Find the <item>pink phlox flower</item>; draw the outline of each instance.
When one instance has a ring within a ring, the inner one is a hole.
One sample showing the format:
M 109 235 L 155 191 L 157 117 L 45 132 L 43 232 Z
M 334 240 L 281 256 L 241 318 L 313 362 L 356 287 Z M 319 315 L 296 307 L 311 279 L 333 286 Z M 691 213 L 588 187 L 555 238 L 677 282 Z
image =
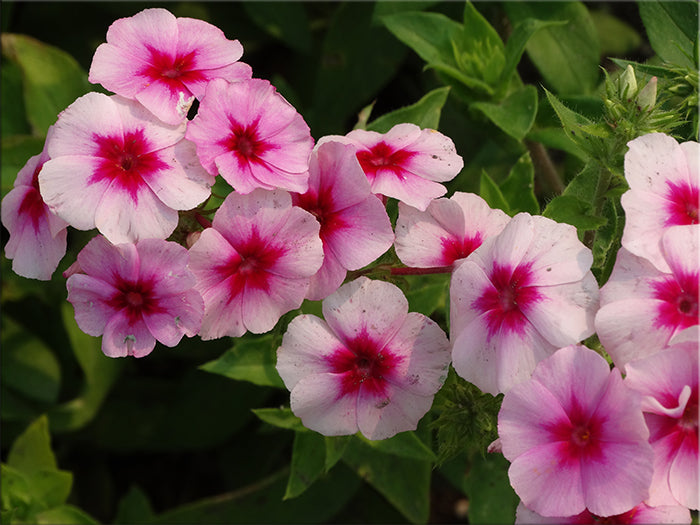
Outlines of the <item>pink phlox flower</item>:
M 276 188 L 302 193 L 308 189 L 308 165 L 313 143 L 309 128 L 301 115 L 276 90 L 266 79 L 252 79 L 230 84 L 223 80 L 215 80 L 209 83 L 196 115 L 188 126 L 186 137 L 196 143 L 198 155 L 207 171 L 214 176 L 218 173 L 239 193 L 246 194 L 257 188 L 272 190 Z
M 352 146 L 330 141 L 325 143 L 314 150 L 310 160 L 309 169 L 310 175 L 308 192 L 301 194 L 292 194 L 293 203 L 312 213 L 320 223 L 320 234 L 324 249 L 324 260 L 321 269 L 312 278 L 307 298 L 313 300 L 323 299 L 338 288 L 345 278 L 348 270 L 358 270 L 375 260 L 390 248 L 394 239 L 393 229 L 384 205 L 378 197 L 371 193 L 369 184 L 355 156 L 355 151 Z
M 205 301 L 205 312 L 200 336 L 205 340 L 228 336 L 238 337 L 246 332 L 263 333 L 272 329 L 283 314 L 300 307 L 308 290 L 311 278 L 319 269 L 323 261 L 323 246 L 319 234 L 319 224 L 309 212 L 292 205 L 290 194 L 282 190 L 270 191 L 259 189 L 245 195 L 230 193 L 216 213 L 211 228 L 205 229 L 190 249 L 190 266 L 197 279 L 197 287 Z
M 561 349 L 537 365 L 530 379 L 516 385 L 505 394 L 498 418 L 498 429 L 504 455 L 511 463 L 508 474 L 512 486 L 527 508 L 544 516 L 572 516 L 587 510 L 595 515 L 605 517 L 624 513 L 638 505 L 647 497 L 652 475 L 653 452 L 648 442 L 649 434 L 641 409 L 641 396 L 626 386 L 618 369 L 611 370 L 606 360 L 594 351 L 580 345 L 572 345 Z
M 504 211 L 496 209 L 491 209 L 481 197 L 471 193 L 455 192 L 452 197 L 433 200 L 424 212 L 399 201 L 399 214 L 396 225 L 396 234 L 395 249 L 400 260 L 409 267 L 432 267 L 449 266 L 457 261 L 465 258 L 481 245 L 484 239 L 500 233 L 510 218 Z
M 325 137 L 319 141 L 330 140 L 340 140 L 354 145 L 357 150 L 357 157 L 369 181 L 373 193 L 395 198 L 422 211 L 426 209 L 431 200 L 440 197 L 446 193 L 446 188 L 440 183 L 452 180 L 463 168 L 463 159 L 456 151 L 453 141 L 448 137 L 433 129 L 421 129 L 414 124 L 404 123 L 395 126 L 386 133 L 362 130 L 353 130 L 344 137 L 334 136 Z
M 200 294 L 194 289 L 195 279 L 188 267 L 188 254 L 186 249 L 176 243 L 158 239 L 145 239 L 133 244 L 129 243 L 113 245 L 102 236 L 96 236 L 78 254 L 79 273 L 74 273 L 67 279 L 68 299 L 74 306 L 76 323 L 87 335 L 102 336 L 102 350 L 108 357 L 142 357 L 154 350 L 156 340 L 169 347 L 175 347 L 184 335 L 191 337 L 197 334 L 202 320 L 204 305 Z
M 167 238 L 178 224 L 178 210 L 192 209 L 208 197 L 214 180 L 199 164 L 193 143 L 184 140 L 185 124 L 174 126 L 163 124 L 137 102 L 117 96 L 89 93 L 78 99 L 60 114 L 52 136 L 46 145 L 50 157 L 39 174 L 39 184 L 42 196 L 53 212 L 77 229 L 88 230 L 96 227 L 111 243 L 124 243 L 146 238 Z
M 651 505 L 682 505 L 691 509 L 698 509 L 700 500 L 698 478 L 699 461 L 698 448 L 698 343 L 687 341 L 673 345 L 661 352 L 628 363 L 625 381 L 628 386 L 644 395 L 642 407 L 650 434 L 650 442 L 654 452 L 654 473 L 647 502 Z
M 44 280 L 49 280 L 66 252 L 67 240 L 67 223 L 53 213 L 45 203 L 39 191 L 38 175 L 49 158 L 45 144 L 41 154 L 31 157 L 17 175 L 13 187 L 3 199 L 0 212 L 2 221 L 10 236 L 5 248 L 6 257 L 13 260 L 12 268 L 14 272 L 23 277 Z M 51 127 L 47 135 L 47 142 L 52 133 Z
M 586 510 L 574 516 L 562 517 L 547 517 L 537 514 L 526 507 L 520 502 L 516 511 L 515 524 L 531 524 L 552 525 L 575 524 L 585 525 L 598 524 L 647 524 L 651 525 L 666 524 L 691 524 L 691 515 L 688 509 L 679 505 L 671 506 L 662 506 L 652 507 L 642 503 L 621 514 L 605 517 L 597 516 Z
M 89 82 L 102 84 L 106 89 L 124 97 L 137 100 L 162 121 L 171 124 L 178 124 L 184 120 L 194 99 L 203 97 L 207 83 L 214 78 L 236 81 L 252 78 L 252 69 L 248 65 L 238 61 L 242 56 L 243 48 L 237 40 L 228 40 L 220 29 L 204 21 L 190 18 L 177 18 L 167 10 L 160 8 L 151 8 L 142 11 L 131 17 L 119 19 L 112 23 L 107 32 L 107 42 L 100 45 L 95 52 L 89 73 Z
M 361 277 L 342 286 L 322 302 L 323 319 L 310 314 L 297 316 L 289 325 L 278 352 L 277 370 L 291 394 L 291 409 L 308 428 L 328 436 L 353 434 L 359 431 L 369 439 L 375 440 L 388 438 L 400 432 L 414 430 L 420 420 L 431 407 L 434 395 L 444 382 L 450 359 L 448 338 L 436 323 L 424 315 L 408 311 L 408 302 L 399 288 L 392 284 Z
M 700 177 L 698 162 L 700 155 L 700 145 L 696 142 L 687 142 L 679 144 L 672 137 L 659 133 L 654 133 L 636 138 L 628 143 L 629 150 L 625 157 L 625 176 L 631 189 L 621 196 L 621 203 L 625 211 L 625 226 L 622 239 L 622 246 L 635 255 L 646 258 L 662 270 L 668 270 L 660 246 L 661 237 L 665 230 L 672 226 L 698 224 L 698 216 Z
M 505 392 L 515 384 L 529 377 L 537 363 L 561 347 L 577 343 L 593 334 L 593 319 L 598 306 L 598 285 L 590 270 L 593 258 L 590 250 L 581 243 L 573 226 L 557 223 L 545 217 L 520 213 L 511 219 L 499 234 L 488 238 L 453 270 L 450 289 L 450 336 L 453 346 L 453 366 L 458 374 L 484 391 L 494 395 Z
M 699 237 L 700 225 L 670 227 L 664 234 L 661 241 L 661 254 L 667 271 L 661 270 L 646 259 L 634 255 L 623 248 L 619 250 L 613 270 L 608 281 L 601 289 L 601 307 L 596 316 L 595 325 L 600 341 L 617 366 L 624 370 L 627 362 L 656 353 L 681 338 L 698 340 L 698 283 L 700 268 Z

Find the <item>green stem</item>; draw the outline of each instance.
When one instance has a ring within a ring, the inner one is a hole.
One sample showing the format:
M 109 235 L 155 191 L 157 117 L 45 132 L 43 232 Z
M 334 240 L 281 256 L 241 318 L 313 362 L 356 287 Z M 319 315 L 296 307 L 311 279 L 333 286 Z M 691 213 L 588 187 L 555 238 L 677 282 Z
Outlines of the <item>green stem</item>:
M 541 174 L 541 177 L 555 194 L 559 195 L 565 190 L 565 185 L 555 167 L 547 151 L 541 143 L 529 140 L 525 140 L 524 142 L 529 151 L 537 173 Z
M 599 168 L 599 174 L 594 199 L 592 213 L 595 216 L 599 216 L 602 214 L 606 199 L 606 195 L 609 189 L 612 178 L 612 173 L 605 167 L 601 165 Z M 584 235 L 584 244 L 588 247 L 592 249 L 594 243 L 597 230 L 587 230 Z

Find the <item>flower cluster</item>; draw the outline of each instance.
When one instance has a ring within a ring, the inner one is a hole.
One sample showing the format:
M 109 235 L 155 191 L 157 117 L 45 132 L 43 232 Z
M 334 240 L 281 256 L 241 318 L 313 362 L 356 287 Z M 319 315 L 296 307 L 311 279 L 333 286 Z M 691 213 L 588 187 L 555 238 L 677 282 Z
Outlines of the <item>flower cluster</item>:
M 323 318 L 305 313 L 289 321 L 277 354 L 277 371 L 290 392 L 291 409 L 307 427 L 328 436 L 360 433 L 373 441 L 414 429 L 429 410 L 452 365 L 459 376 L 490 395 L 504 394 L 498 420 L 499 448 L 511 464 L 508 476 L 522 501 L 518 521 L 560 522 L 640 515 L 688 522 L 688 509 L 698 509 L 698 185 L 698 143 L 680 144 L 662 133 L 631 140 L 624 168 L 630 189 L 620 200 L 627 216 L 621 248 L 610 278 L 601 289 L 591 270 L 593 255 L 573 226 L 524 212 L 509 217 L 476 195 L 458 192 L 448 198 L 444 184 L 458 175 L 464 165 L 450 137 L 406 122 L 383 133 L 359 129 L 314 140 L 304 119 L 267 80 L 254 78 L 251 67 L 239 61 L 244 49 L 212 25 L 155 8 L 114 22 L 94 56 L 89 78 L 115 94 L 85 94 L 63 111 L 48 133 L 43 153 L 29 160 L 2 204 L 2 222 L 11 234 L 5 252 L 18 275 L 49 280 L 65 254 L 68 227 L 97 231 L 64 275 L 79 328 L 101 340 L 107 356 L 146 356 L 160 343 L 173 347 L 185 336 L 206 340 L 270 332 L 286 313 L 299 309 L 305 300 L 321 301 Z M 397 285 L 348 272 L 362 273 L 393 247 L 398 259 L 388 273 L 402 274 L 440 272 L 450 274 L 449 334 L 431 318 L 409 310 L 409 302 Z M 231 188 L 218 207 L 210 208 L 211 188 L 219 175 Z M 398 200 L 398 216 L 393 227 L 386 205 L 389 198 Z M 597 352 L 581 344 L 596 333 L 604 348 Z M 172 236 L 179 224 L 186 235 Z

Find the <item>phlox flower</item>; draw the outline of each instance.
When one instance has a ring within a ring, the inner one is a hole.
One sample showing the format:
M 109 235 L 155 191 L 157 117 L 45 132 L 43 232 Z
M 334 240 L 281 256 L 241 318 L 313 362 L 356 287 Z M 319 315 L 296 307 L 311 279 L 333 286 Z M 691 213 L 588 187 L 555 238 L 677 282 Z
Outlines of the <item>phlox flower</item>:
M 3 225 L 7 228 L 10 237 L 5 247 L 5 253 L 8 259 L 13 259 L 12 270 L 20 276 L 42 280 L 49 280 L 66 252 L 67 234 L 67 223 L 50 211 L 49 207 L 44 203 L 39 190 L 38 175 L 48 158 L 45 144 L 41 154 L 31 157 L 17 175 L 13 187 L 3 199 L 0 212 Z M 52 127 L 47 133 L 47 142 L 52 132 Z
M 698 472 L 699 466 L 698 443 L 698 347 L 697 342 L 686 341 L 673 345 L 662 352 L 628 363 L 625 384 L 643 395 L 642 408 L 650 434 L 649 441 L 654 451 L 654 473 L 647 502 L 651 505 L 680 505 L 697 510 L 699 506 L 699 495 Z
M 605 517 L 597 516 L 586 510 L 576 515 L 564 517 L 548 517 L 542 516 L 528 509 L 521 502 L 516 510 L 515 524 L 532 524 L 553 525 L 576 524 L 584 525 L 597 524 L 647 524 L 651 525 L 666 524 L 691 524 L 691 518 L 690 511 L 686 508 L 678 505 L 651 507 L 643 502 L 626 512 L 617 515 Z
M 452 179 L 463 169 L 463 159 L 457 154 L 453 141 L 448 137 L 433 129 L 421 129 L 414 124 L 402 123 L 395 126 L 386 133 L 355 129 L 343 137 L 335 136 L 328 136 L 318 141 L 339 140 L 354 145 L 357 150 L 357 157 L 370 183 L 373 193 L 395 198 L 409 205 L 424 211 L 432 199 L 438 198 L 446 193 L 446 189 L 441 183 Z
M 408 311 L 408 302 L 399 288 L 390 283 L 360 277 L 342 286 L 322 302 L 324 320 L 311 314 L 297 316 L 289 325 L 277 354 L 277 369 L 286 386 L 291 392 L 291 409 L 302 421 L 305 426 L 326 436 L 354 434 L 359 431 L 369 439 L 375 440 L 388 438 L 402 431 L 414 430 L 420 420 L 431 407 L 434 395 L 444 382 L 450 358 L 448 338 L 436 323 L 424 315 Z
M 324 250 L 323 264 L 317 274 L 312 277 L 307 298 L 313 300 L 323 299 L 338 288 L 344 280 L 348 270 L 357 270 L 374 261 L 391 247 L 394 237 L 392 226 L 384 205 L 378 197 L 371 193 L 369 184 L 355 156 L 354 147 L 336 142 L 327 142 L 315 149 L 310 160 L 309 169 L 310 175 L 308 192 L 301 194 L 292 194 L 293 203 L 312 213 L 320 223 L 320 234 Z
M 230 193 L 215 214 L 211 227 L 204 230 L 190 249 L 190 267 L 197 280 L 196 288 L 204 298 L 205 310 L 200 336 L 205 340 L 228 336 L 238 337 L 246 332 L 263 333 L 272 329 L 283 314 L 300 306 L 308 290 L 311 277 L 317 272 L 323 262 L 323 248 L 319 233 L 319 224 L 309 212 L 292 205 L 290 194 L 281 190 L 271 191 L 259 189 L 246 195 Z
M 698 283 L 700 268 L 700 258 L 699 245 L 700 225 L 670 227 L 664 234 L 660 243 L 664 264 L 669 270 L 663 271 L 645 259 L 634 255 L 623 248 L 619 250 L 613 270 L 608 281 L 601 289 L 600 299 L 601 307 L 595 318 L 595 325 L 600 341 L 617 366 L 623 369 L 628 362 L 657 352 L 680 338 L 691 338 L 698 342 Z
M 212 176 L 218 173 L 239 193 L 246 194 L 257 188 L 272 190 L 276 188 L 302 193 L 308 189 L 308 164 L 313 142 L 308 125 L 294 107 L 285 100 L 267 80 L 252 79 L 230 84 L 223 80 L 215 80 L 209 83 L 195 118 L 189 123 L 186 137 L 196 143 L 197 153 L 203 165 Z
M 185 335 L 191 337 L 197 334 L 201 324 L 204 307 L 200 294 L 193 288 L 195 280 L 188 268 L 188 254 L 186 249 L 176 243 L 158 239 L 145 239 L 137 242 L 114 245 L 102 236 L 96 236 L 82 249 L 77 258 L 77 266 L 67 280 L 68 300 L 74 306 L 76 323 L 87 335 L 102 336 L 102 350 L 108 357 L 143 357 L 154 349 L 156 340 L 169 347 L 175 347 Z
M 653 452 L 648 442 L 649 434 L 641 409 L 641 396 L 626 386 L 618 369 L 611 370 L 605 359 L 594 351 L 578 344 L 562 348 L 538 364 L 530 379 L 516 385 L 505 394 L 498 417 L 498 430 L 504 455 L 511 463 L 508 473 L 511 484 L 525 506 L 543 516 L 572 516 L 585 511 L 604 517 L 621 514 L 640 504 L 647 496 L 652 474 Z
M 453 366 L 458 374 L 484 391 L 494 395 L 505 392 L 515 384 L 529 377 L 537 363 L 559 348 L 582 341 L 593 333 L 593 320 L 598 304 L 598 285 L 589 269 L 592 263 L 592 252 L 578 240 L 576 229 L 571 225 L 557 223 L 545 217 L 520 213 L 511 219 L 500 234 L 488 238 L 453 270 L 450 289 L 450 338 L 453 344 Z
M 449 266 L 457 261 L 465 258 L 481 245 L 484 239 L 499 233 L 510 219 L 506 213 L 497 209 L 491 209 L 481 197 L 471 193 L 455 192 L 452 197 L 432 200 L 425 212 L 399 202 L 399 214 L 396 224 L 396 234 L 395 249 L 400 260 L 406 265 L 412 267 L 432 267 Z
M 42 197 L 53 212 L 77 229 L 88 230 L 96 227 L 112 243 L 132 242 L 144 238 L 167 238 L 178 224 L 178 211 L 194 208 L 209 196 L 213 178 L 206 173 L 197 160 L 193 144 L 184 140 L 185 124 L 174 126 L 163 124 L 137 102 L 117 96 L 89 93 L 78 99 L 59 115 L 46 149 L 50 157 L 39 174 L 39 185 Z
M 177 18 L 165 8 L 151 8 L 142 11 L 131 17 L 119 19 L 112 23 L 107 32 L 107 42 L 100 45 L 95 52 L 89 73 L 89 82 L 102 84 L 106 89 L 124 97 L 137 100 L 163 122 L 176 125 L 185 119 L 194 98 L 201 99 L 210 80 L 220 78 L 230 81 L 249 79 L 252 75 L 251 67 L 238 61 L 242 56 L 243 48 L 237 40 L 228 40 L 220 29 L 204 21 L 190 18 Z
M 625 211 L 625 225 L 622 240 L 622 246 L 635 255 L 648 259 L 661 270 L 668 270 L 659 244 L 663 233 L 670 226 L 698 224 L 698 216 L 700 177 L 698 162 L 700 155 L 700 145 L 696 142 L 687 142 L 679 144 L 672 137 L 659 133 L 653 133 L 639 137 L 629 142 L 629 150 L 625 156 L 625 176 L 630 188 L 621 198 L 621 203 Z

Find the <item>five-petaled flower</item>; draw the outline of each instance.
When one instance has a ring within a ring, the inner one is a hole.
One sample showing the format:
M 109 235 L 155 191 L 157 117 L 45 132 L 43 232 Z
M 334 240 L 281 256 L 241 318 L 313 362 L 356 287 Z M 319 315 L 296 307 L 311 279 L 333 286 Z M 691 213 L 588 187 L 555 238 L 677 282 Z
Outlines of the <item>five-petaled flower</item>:
M 190 338 L 198 333 L 203 315 L 204 305 L 199 293 L 193 287 L 196 281 L 188 268 L 188 254 L 185 248 L 175 243 L 159 239 L 145 239 L 134 244 L 128 243 L 113 245 L 100 235 L 90 241 L 77 256 L 77 272 L 67 278 L 68 300 L 74 306 L 76 323 L 87 335 L 102 336 L 102 350 L 109 357 L 133 356 L 142 358 L 154 349 L 156 340 L 169 347 L 175 347 L 185 334 Z
M 96 227 L 112 243 L 132 242 L 144 238 L 166 238 L 173 232 L 179 220 L 178 211 L 194 208 L 208 197 L 213 179 L 201 166 L 196 156 L 193 144 L 184 139 L 185 124 L 174 126 L 163 124 L 138 103 L 118 96 L 90 93 L 78 99 L 60 114 L 46 148 L 50 157 L 39 174 L 39 185 L 42 197 L 53 212 L 77 229 L 88 230 Z
M 196 115 L 188 126 L 186 137 L 196 143 L 198 155 L 207 171 L 213 175 L 220 174 L 238 193 L 247 194 L 257 188 L 270 190 L 279 189 L 303 193 L 308 189 L 308 165 L 313 143 L 309 128 L 301 115 L 276 90 L 266 79 L 252 79 L 228 84 L 225 80 L 214 80 L 209 83 Z
M 686 508 L 679 505 L 670 505 L 652 506 L 642 503 L 623 513 L 604 517 L 595 515 L 587 510 L 572 516 L 560 516 L 550 517 L 542 516 L 530 510 L 520 502 L 516 510 L 515 524 L 530 525 L 554 525 L 577 524 L 581 525 L 600 524 L 691 524 L 691 518 L 690 511 Z
M 300 306 L 308 290 L 311 278 L 319 269 L 323 260 L 323 248 L 319 233 L 320 226 L 311 213 L 292 205 L 291 195 L 283 190 L 270 191 L 259 189 L 245 195 L 231 192 L 216 213 L 211 228 L 205 229 L 190 249 L 190 267 L 197 279 L 196 287 L 205 301 L 205 312 L 200 336 L 205 340 L 228 336 L 238 337 L 246 332 L 263 333 L 272 329 L 283 314 Z
M 124 97 L 137 100 L 161 120 L 170 124 L 177 124 L 185 119 L 193 100 L 203 98 L 207 83 L 214 78 L 236 81 L 252 78 L 252 69 L 248 65 L 238 61 L 244 52 L 242 46 L 237 40 L 229 41 L 220 29 L 204 21 L 190 18 L 177 18 L 167 10 L 160 8 L 146 9 L 131 17 L 117 20 L 108 28 L 107 42 L 100 45 L 95 52 L 89 73 L 89 82 L 102 84 L 106 89 Z
M 42 280 L 49 280 L 66 252 L 67 240 L 67 223 L 55 215 L 44 202 L 39 191 L 38 175 L 48 158 L 45 144 L 43 151 L 38 155 L 31 157 L 17 175 L 13 188 L 3 199 L 1 210 L 2 223 L 8 230 L 10 237 L 5 247 L 5 254 L 8 259 L 13 259 L 12 269 L 16 273 L 24 277 Z M 53 127 L 48 129 L 47 140 L 51 136 Z
M 545 217 L 520 213 L 511 219 L 500 234 L 487 239 L 453 271 L 450 289 L 450 335 L 453 346 L 453 364 L 457 373 L 484 391 L 493 394 L 505 392 L 515 384 L 529 377 L 537 363 L 561 347 L 580 342 L 593 333 L 593 320 L 598 304 L 598 284 L 589 269 L 592 263 L 592 252 L 578 240 L 576 229 L 571 225 L 557 223 Z
M 508 474 L 512 486 L 527 508 L 544 516 L 570 516 L 586 511 L 604 517 L 623 513 L 640 504 L 648 495 L 652 474 L 653 452 L 648 442 L 649 434 L 641 409 L 641 397 L 625 385 L 618 369 L 611 370 L 605 359 L 594 351 L 582 346 L 572 345 L 561 349 L 537 365 L 530 379 L 515 386 L 505 394 L 498 418 L 498 430 L 504 455 L 511 463 Z
M 420 420 L 431 407 L 434 395 L 444 382 L 450 359 L 449 345 L 446 335 L 436 323 L 422 314 L 408 311 L 408 303 L 401 290 L 392 284 L 361 277 L 342 286 L 322 302 L 324 320 L 311 314 L 297 316 L 289 325 L 278 353 L 277 370 L 291 394 L 291 409 L 302 421 L 305 426 L 324 435 L 347 435 L 360 432 L 369 439 L 384 439 L 403 431 L 414 430 Z

